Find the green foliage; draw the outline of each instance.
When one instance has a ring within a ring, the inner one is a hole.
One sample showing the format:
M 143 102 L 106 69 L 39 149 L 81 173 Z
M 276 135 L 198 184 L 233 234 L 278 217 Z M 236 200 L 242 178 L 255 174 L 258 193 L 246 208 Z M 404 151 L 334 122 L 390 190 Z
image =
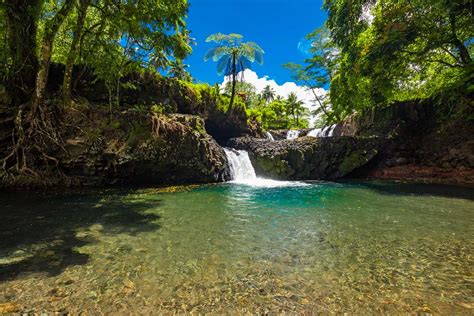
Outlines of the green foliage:
M 296 94 L 291 93 L 287 99 L 277 97 L 272 101 L 268 103 L 262 98 L 260 98 L 260 102 L 247 110 L 247 114 L 250 119 L 255 120 L 260 123 L 265 130 L 274 129 L 298 129 L 307 128 L 309 124 L 308 118 L 309 112 L 304 106 L 303 102 L 297 99 Z
M 192 82 L 192 78 L 190 74 L 185 68 L 189 68 L 189 65 L 182 63 L 184 62 L 180 59 L 176 59 L 176 60 L 171 62 L 168 71 L 170 77 L 189 82 Z
M 128 134 L 128 137 L 126 141 L 126 145 L 132 148 L 136 147 L 137 146 L 142 143 L 143 143 L 144 140 L 152 138 L 151 137 L 151 129 L 142 125 L 138 124 L 133 124 L 133 126 Z
M 151 107 L 151 112 L 155 114 L 162 114 L 166 112 L 166 107 L 164 105 L 160 104 L 153 104 Z
M 94 70 L 98 78 L 104 81 L 109 92 L 110 104 L 118 104 L 121 88 L 131 88 L 122 84 L 121 79 L 133 72 L 138 72 L 146 70 L 156 72 L 168 69 L 171 76 L 184 80 L 191 80 L 182 61 L 191 51 L 191 40 L 184 20 L 188 10 L 188 0 L 164 0 L 157 2 L 153 0 L 134 1 L 76 0 L 44 0 L 22 1 L 30 13 L 34 23 L 28 26 L 28 30 L 37 38 L 36 55 L 40 57 L 40 50 L 51 21 L 66 6 L 73 6 L 72 10 L 68 11 L 53 40 L 51 61 L 64 64 L 72 55 L 74 64 L 79 64 Z M 20 47 L 9 47 L 3 45 L 14 38 L 15 34 L 9 34 L 6 22 L 8 17 L 6 10 L 13 16 L 21 9 L 14 1 L 9 0 L 7 4 L 0 6 L 0 30 L 1 34 L 0 53 L 2 60 L 9 60 L 15 50 L 20 54 Z M 79 12 L 85 12 L 85 18 L 81 32 L 77 33 L 78 18 Z M 21 29 L 21 22 L 10 18 L 11 29 Z M 71 45 L 78 36 L 77 54 L 70 54 L 74 48 Z M 37 7 L 38 12 L 32 12 Z
M 307 37 L 312 43 L 311 51 L 312 57 L 305 60 L 303 64 L 289 64 L 285 66 L 293 71 L 295 80 L 313 90 L 330 86 L 329 99 L 316 101 L 318 108 L 317 114 L 326 122 L 340 121 L 353 113 L 377 106 L 383 106 L 392 102 L 432 97 L 451 91 L 453 87 L 462 85 L 467 90 L 468 86 L 461 84 L 471 77 L 473 72 L 474 32 L 472 16 L 472 0 L 387 0 L 383 1 L 361 0 L 325 0 L 324 7 L 328 12 L 328 19 L 325 26 L 317 29 Z
M 341 109 L 338 106 L 338 104 L 330 104 L 330 100 L 326 94 L 320 92 L 329 85 L 336 74 L 336 68 L 338 64 L 338 51 L 335 45 L 331 40 L 329 30 L 324 27 L 320 27 L 306 37 L 312 44 L 310 51 L 313 56 L 304 60 L 303 64 L 290 63 L 283 65 L 293 73 L 293 79 L 298 83 L 306 87 L 313 94 L 314 98 L 313 102 L 317 106 L 312 115 L 323 117 L 326 122 L 335 122 L 340 121 L 343 116 Z
M 257 94 L 256 89 L 252 84 L 244 82 L 237 82 L 235 87 L 236 93 L 239 97 L 245 104 L 247 108 L 252 108 L 258 105 L 261 100 L 261 95 Z M 224 88 L 224 94 L 231 96 L 232 92 L 232 83 L 228 81 Z
M 206 40 L 206 42 L 215 42 L 216 46 L 210 49 L 206 54 L 204 58 L 205 62 L 211 59 L 217 63 L 217 71 L 219 75 L 231 76 L 232 88 L 228 111 L 231 111 L 234 103 L 236 93 L 237 75 L 247 69 L 250 69 L 253 62 L 257 62 L 259 64 L 263 64 L 263 57 L 264 51 L 259 45 L 253 42 L 243 42 L 243 36 L 239 34 L 231 34 L 227 35 L 218 33 L 209 36 Z

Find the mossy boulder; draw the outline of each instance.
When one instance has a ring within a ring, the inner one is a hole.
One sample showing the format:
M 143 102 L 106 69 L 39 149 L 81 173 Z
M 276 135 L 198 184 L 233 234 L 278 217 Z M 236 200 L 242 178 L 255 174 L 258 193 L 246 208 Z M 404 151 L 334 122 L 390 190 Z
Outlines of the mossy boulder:
M 249 151 L 252 162 L 259 175 L 276 179 L 295 180 L 312 180 L 335 179 L 343 177 L 372 160 L 377 155 L 379 140 L 375 138 L 334 137 L 326 138 L 303 137 L 293 140 L 270 141 L 248 137 L 230 139 L 228 146 Z
M 141 108 L 145 111 L 155 106 L 163 113 L 173 113 L 197 115 L 203 118 L 206 123 L 207 133 L 214 137 L 219 143 L 224 144 L 229 138 L 246 136 L 263 137 L 263 133 L 260 126 L 255 122 L 250 121 L 241 101 L 236 99 L 233 111 L 226 113 L 230 100 L 226 95 L 221 95 L 216 87 L 205 84 L 195 84 L 146 72 L 140 73 L 132 73 L 121 79 L 122 87 L 119 94 L 121 108 Z M 74 93 L 76 97 L 87 99 L 90 103 L 109 104 L 109 92 L 103 81 L 97 79 L 92 69 L 76 66 L 74 73 Z M 62 81 L 56 80 L 63 77 L 64 65 L 53 64 L 50 71 L 50 81 L 47 89 L 52 96 L 60 92 Z
M 176 184 L 197 183 L 211 183 L 229 180 L 230 176 L 225 152 L 205 130 L 204 120 L 198 116 L 186 115 L 146 115 L 132 111 L 110 114 L 106 108 L 81 106 L 81 110 L 70 108 L 65 111 L 63 121 L 68 123 L 61 126 L 63 145 L 46 154 L 58 160 L 56 165 L 44 165 L 32 166 L 41 177 L 18 178 L 17 183 L 0 183 L 4 186 L 88 186 Z

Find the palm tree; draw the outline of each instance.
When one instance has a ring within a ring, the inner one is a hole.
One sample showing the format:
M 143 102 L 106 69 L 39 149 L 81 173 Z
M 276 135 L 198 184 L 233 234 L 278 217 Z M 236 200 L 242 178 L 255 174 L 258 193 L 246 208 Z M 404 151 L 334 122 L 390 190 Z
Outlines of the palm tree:
M 288 95 L 288 97 L 286 101 L 287 113 L 289 113 L 292 115 L 294 120 L 296 120 L 296 124 L 299 125 L 299 117 L 305 113 L 304 102 L 298 99 L 297 95 L 293 92 Z
M 269 85 L 267 85 L 263 90 L 261 96 L 262 94 L 262 97 L 267 103 L 273 100 L 274 100 L 276 93 L 274 89 Z
M 219 75 L 232 76 L 232 85 L 231 98 L 228 110 L 229 113 L 232 109 L 235 97 L 237 77 L 238 74 L 246 69 L 251 69 L 251 63 L 256 62 L 263 65 L 263 57 L 264 51 L 259 45 L 253 42 L 242 42 L 243 36 L 239 34 L 229 34 L 229 35 L 218 33 L 209 36 L 206 40 L 206 42 L 215 42 L 217 46 L 209 50 L 203 59 L 206 61 L 212 58 L 213 61 L 217 62 L 217 71 Z
M 302 118 L 307 119 L 310 112 L 305 106 L 304 108 L 304 104 L 301 100 L 301 106 L 298 106 L 295 110 L 296 122 L 298 127 L 300 127 L 300 118 Z
M 171 62 L 169 68 L 168 73 L 172 78 L 176 78 L 182 80 L 191 82 L 192 78 L 188 71 L 185 69 L 190 67 L 189 66 L 189 65 L 182 63 L 184 62 L 180 59 L 176 59 L 176 60 Z
M 274 100 L 274 101 L 283 102 L 284 101 L 284 97 L 280 95 L 277 95 Z

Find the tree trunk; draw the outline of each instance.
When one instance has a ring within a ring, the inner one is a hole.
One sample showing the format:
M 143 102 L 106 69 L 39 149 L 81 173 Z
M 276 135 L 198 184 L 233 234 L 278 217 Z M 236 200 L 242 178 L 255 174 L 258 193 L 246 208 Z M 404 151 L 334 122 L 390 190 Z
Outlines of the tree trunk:
M 48 77 L 49 68 L 53 49 L 53 45 L 56 34 L 70 12 L 73 8 L 74 0 L 66 0 L 61 9 L 57 12 L 55 16 L 46 23 L 45 30 L 40 55 L 39 67 L 36 78 L 35 93 L 34 91 L 32 106 L 32 111 L 35 115 L 44 98 Z
M 72 91 L 71 87 L 74 63 L 76 58 L 78 47 L 79 42 L 81 38 L 87 14 L 87 10 L 90 2 L 89 0 L 80 0 L 76 25 L 74 30 L 73 37 L 69 53 L 67 59 L 66 63 L 64 76 L 63 81 L 63 92 L 64 106 L 69 106 L 71 102 L 71 95 Z
M 449 16 L 451 29 L 452 43 L 459 51 L 459 55 L 462 65 L 466 67 L 470 65 L 472 61 L 470 54 L 467 48 L 457 36 L 456 27 L 456 15 L 452 12 L 450 12 Z
M 236 70 L 236 56 L 234 52 L 232 59 L 232 89 L 231 98 L 228 110 L 228 114 L 232 112 L 235 96 L 236 90 L 236 79 L 237 75 Z
M 8 52 L 11 59 L 11 73 L 8 74 L 6 80 L 7 88 L 13 95 L 12 105 L 17 106 L 29 100 L 34 89 L 35 81 L 35 76 L 38 65 L 38 61 L 36 55 L 36 44 L 37 22 L 41 7 L 41 0 L 5 0 L 4 4 L 7 29 L 7 38 Z

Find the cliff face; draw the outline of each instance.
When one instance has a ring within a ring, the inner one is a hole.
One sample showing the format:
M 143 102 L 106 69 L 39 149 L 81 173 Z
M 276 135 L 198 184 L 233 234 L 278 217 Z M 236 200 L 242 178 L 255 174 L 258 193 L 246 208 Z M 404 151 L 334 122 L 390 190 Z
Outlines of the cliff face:
M 175 113 L 197 115 L 205 120 L 207 132 L 220 143 L 224 144 L 229 139 L 235 137 L 248 136 L 261 137 L 263 133 L 259 126 L 248 122 L 248 118 L 245 110 L 239 107 L 235 107 L 232 113 L 225 113 L 225 109 L 220 108 L 219 98 L 215 92 L 215 88 L 204 85 L 194 85 L 176 79 L 161 77 L 154 74 L 142 73 L 135 73 L 129 75 L 121 80 L 122 87 L 119 94 L 121 107 L 132 108 L 137 106 L 148 107 L 159 104 L 167 113 Z M 74 91 L 76 96 L 81 97 L 94 104 L 107 104 L 109 100 L 109 92 L 104 82 L 97 80 L 92 71 L 77 66 L 75 70 Z M 51 96 L 60 91 L 62 82 L 55 79 L 63 77 L 63 65 L 54 64 L 51 70 L 50 80 L 48 90 Z
M 370 177 L 400 179 L 414 179 L 470 183 L 474 183 L 474 140 L 472 136 L 474 132 L 474 103 L 471 98 L 461 98 L 450 104 L 434 105 L 432 100 L 415 101 L 395 104 L 389 107 L 365 112 L 358 116 L 354 116 L 335 129 L 341 135 L 348 135 L 354 137 L 376 137 L 380 139 L 380 153 L 370 163 L 355 171 L 349 176 L 360 177 Z
M 232 139 L 228 142 L 228 146 L 249 151 L 251 160 L 258 175 L 275 179 L 296 180 L 310 180 L 335 179 L 343 177 L 354 170 L 370 161 L 378 152 L 378 142 L 376 138 L 369 138 L 359 139 L 351 137 L 318 138 L 304 137 L 293 140 L 270 141 L 247 137 Z
M 448 107 L 444 105 L 435 105 L 433 100 L 414 101 L 399 103 L 383 108 L 372 109 L 351 117 L 334 128 L 333 137 L 314 138 L 310 137 L 301 137 L 295 140 L 278 140 L 273 142 L 248 138 L 233 139 L 228 142 L 229 146 L 250 151 L 252 160 L 258 172 L 264 176 L 282 179 L 298 179 L 302 180 L 333 179 L 343 177 L 367 177 L 474 183 L 474 109 L 472 98 L 460 98 Z M 271 134 L 278 136 L 278 131 Z
M 73 91 L 76 102 L 70 107 L 65 108 L 61 103 L 60 94 L 64 69 L 62 65 L 53 64 L 49 76 L 47 105 L 55 122 L 55 129 L 59 136 L 57 140 L 37 148 L 34 139 L 25 139 L 24 148 L 31 149 L 27 168 L 20 166 L 14 155 L 12 135 L 18 135 L 18 128 L 15 129 L 15 120 L 19 109 L 9 106 L 8 91 L 0 90 L 0 163 L 5 162 L 5 168 L 0 168 L 0 186 L 7 187 L 27 186 L 37 187 L 64 185 L 79 186 L 88 185 L 93 186 L 138 184 L 136 185 L 220 182 L 229 178 L 225 153 L 218 143 L 225 143 L 229 138 L 249 135 L 258 136 L 263 134 L 259 126 L 249 122 L 245 109 L 238 107 L 231 113 L 226 113 L 219 95 L 214 88 L 204 85 L 195 85 L 174 79 L 164 78 L 155 74 L 139 73 L 132 74 L 121 80 L 118 104 L 109 105 L 111 94 L 104 82 L 96 78 L 91 69 L 80 67 L 74 69 Z M 113 91 L 112 100 L 118 95 Z
M 37 176 L 28 175 L 20 176 L 11 182 L 8 177 L 3 177 L 1 185 L 6 186 L 23 186 L 32 187 L 61 186 L 155 185 L 160 184 L 193 183 L 208 183 L 229 180 L 228 162 L 223 149 L 206 133 L 203 119 L 197 116 L 176 114 L 172 115 L 152 115 L 129 111 L 110 115 L 107 110 L 85 106 L 77 107 L 68 109 L 64 115 L 64 125 L 59 127 L 64 145 L 51 150 L 47 155 L 57 160 L 56 164 L 45 164 L 40 161 L 34 166 Z

